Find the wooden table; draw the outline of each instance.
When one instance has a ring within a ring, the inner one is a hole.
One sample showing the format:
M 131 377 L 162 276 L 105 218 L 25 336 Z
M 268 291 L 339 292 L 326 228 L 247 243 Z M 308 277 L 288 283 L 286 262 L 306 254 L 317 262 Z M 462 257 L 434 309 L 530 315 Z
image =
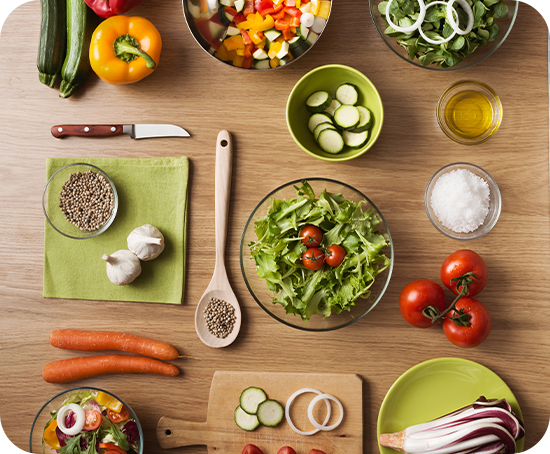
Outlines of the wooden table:
M 195 359 L 179 360 L 182 375 L 174 379 L 154 376 L 111 376 L 83 381 L 76 385 L 102 387 L 122 396 L 135 409 L 144 427 L 147 453 L 163 453 L 156 440 L 155 427 L 161 415 L 204 422 L 211 379 L 215 370 L 358 373 L 364 380 L 364 452 L 376 454 L 376 420 L 383 397 L 393 382 L 407 369 L 430 358 L 455 356 L 474 360 L 492 369 L 506 381 L 519 400 L 527 427 L 526 449 L 538 443 L 548 426 L 550 402 L 549 379 L 550 337 L 548 333 L 550 283 L 549 161 L 547 29 L 540 14 L 521 3 L 517 21 L 506 43 L 485 62 L 460 72 L 440 73 L 417 69 L 392 54 L 377 34 L 365 2 L 338 1 L 322 39 L 304 58 L 284 69 L 265 73 L 246 73 L 218 63 L 197 46 L 185 25 L 179 1 L 150 1 L 132 11 L 155 22 L 164 40 L 160 68 L 143 82 L 128 86 L 108 86 L 93 76 L 68 100 L 59 99 L 56 92 L 39 83 L 35 64 L 40 24 L 40 5 L 38 0 L 21 6 L 6 20 L 0 41 L 1 120 L 0 125 L 0 295 L 1 321 L 0 412 L 5 433 L 18 446 L 27 450 L 30 426 L 37 411 L 49 397 L 71 386 L 46 384 L 40 376 L 45 362 L 75 356 L 74 352 L 53 349 L 47 340 L 51 331 L 58 328 L 120 330 L 164 340 Z M 184 155 L 191 160 L 188 266 L 186 300 L 181 306 L 44 299 L 42 293 L 44 219 L 41 204 L 46 157 L 151 157 Z M 390 286 L 378 306 L 365 319 L 337 332 L 310 334 L 281 325 L 259 308 L 245 287 L 239 267 L 239 240 L 248 215 L 263 196 L 286 181 L 311 176 L 338 178 L 366 193 L 385 215 L 395 244 L 395 265 Z M 386 119 L 380 140 L 364 157 L 345 163 L 325 163 L 304 153 L 294 143 L 285 125 L 285 102 L 292 87 L 307 71 L 326 63 L 348 64 L 367 74 L 379 90 L 384 102 Z M 449 253 L 467 246 L 485 257 L 491 278 L 480 298 L 492 312 L 493 328 L 487 342 L 472 350 L 459 349 L 448 342 L 440 329 L 419 330 L 406 325 L 397 308 L 398 293 L 410 281 L 424 277 L 438 280 L 440 264 Z M 214 163 L 216 135 L 222 128 L 232 131 L 235 146 L 227 257 L 228 274 L 243 310 L 243 326 L 237 342 L 225 350 L 210 349 L 201 343 L 194 330 L 194 308 L 211 278 L 214 261 Z M 440 166 L 459 161 L 473 162 L 489 171 L 498 183 L 503 197 L 502 215 L 489 235 L 468 244 L 451 240 L 436 232 L 424 212 L 423 195 L 428 180 Z M 476 79 L 489 84 L 501 97 L 505 113 L 499 133 L 483 146 L 467 147 L 453 143 L 441 133 L 434 114 L 438 97 L 449 84 L 460 79 Z M 125 136 L 108 140 L 55 140 L 49 133 L 53 123 L 176 123 L 189 130 L 193 138 L 134 141 Z M 188 453 L 205 452 L 204 446 L 173 450 Z

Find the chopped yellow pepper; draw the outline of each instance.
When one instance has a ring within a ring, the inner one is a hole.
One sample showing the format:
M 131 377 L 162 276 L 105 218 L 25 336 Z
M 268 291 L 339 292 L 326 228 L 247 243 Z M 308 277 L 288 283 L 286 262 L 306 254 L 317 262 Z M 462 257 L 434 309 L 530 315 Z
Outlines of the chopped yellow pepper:
M 267 14 L 264 20 L 262 17 L 262 21 L 256 23 L 249 28 L 250 32 L 266 31 L 274 27 L 275 22 L 272 16 Z
M 313 13 L 311 14 L 317 15 L 319 11 L 320 5 L 319 0 L 311 0 L 310 2 L 302 6 L 300 9 L 303 13 Z
M 43 437 L 46 444 L 56 450 L 60 450 L 61 446 L 58 438 L 56 432 L 57 424 L 57 420 L 54 418 L 44 431 Z
M 233 60 L 233 65 L 237 67 L 241 67 L 243 66 L 243 62 L 245 57 L 243 56 L 236 56 Z
M 98 390 L 96 401 L 100 404 L 115 412 L 120 413 L 121 409 L 122 411 L 123 404 L 112 396 L 108 394 Z
M 244 56 L 245 54 L 245 50 L 243 49 L 237 48 L 236 51 L 236 55 L 239 56 Z
M 282 48 L 282 43 L 280 42 L 274 42 L 271 47 L 268 53 L 269 58 L 274 59 Z
M 261 49 L 265 49 L 264 48 L 266 44 L 266 40 L 265 36 L 264 36 L 261 41 L 257 46 L 257 48 Z
M 279 64 L 279 59 L 277 58 L 273 58 L 270 60 L 270 64 L 271 68 L 274 68 L 278 66 Z
M 317 16 L 326 19 L 328 19 L 329 13 L 330 13 L 331 3 L 330 1 L 320 0 L 320 4 L 319 9 Z
M 245 45 L 243 40 L 242 35 L 235 35 L 231 37 L 224 40 L 224 43 L 228 51 L 234 50 L 238 48 L 244 49 Z
M 240 30 L 242 29 L 249 30 L 254 24 L 254 23 L 247 20 L 236 24 L 238 29 Z
M 253 42 L 256 46 L 261 43 L 261 42 L 263 38 L 258 36 L 257 32 L 250 32 L 249 35 Z
M 296 8 L 298 8 L 298 10 L 301 6 L 301 0 L 296 0 Z

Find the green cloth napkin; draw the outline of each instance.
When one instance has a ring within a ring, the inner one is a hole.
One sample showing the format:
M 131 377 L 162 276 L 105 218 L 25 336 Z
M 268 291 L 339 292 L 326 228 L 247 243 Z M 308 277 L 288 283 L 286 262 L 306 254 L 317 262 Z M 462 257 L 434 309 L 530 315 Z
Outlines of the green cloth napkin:
M 79 162 L 92 164 L 103 170 L 114 182 L 119 198 L 118 212 L 111 226 L 102 234 L 93 238 L 82 240 L 68 238 L 55 231 L 47 221 L 45 226 L 43 290 L 43 297 L 96 300 L 152 302 L 179 304 L 183 301 L 184 286 L 188 181 L 189 163 L 186 157 L 138 159 L 131 158 L 115 159 L 47 158 L 47 179 L 58 169 L 68 164 Z M 101 257 L 121 249 L 127 249 L 127 237 L 132 230 L 144 224 L 150 224 L 156 227 L 163 233 L 165 240 L 165 249 L 155 260 L 141 262 L 143 272 L 130 284 L 121 287 L 111 283 L 106 274 L 106 263 Z M 56 198 L 52 196 L 51 201 L 55 208 Z

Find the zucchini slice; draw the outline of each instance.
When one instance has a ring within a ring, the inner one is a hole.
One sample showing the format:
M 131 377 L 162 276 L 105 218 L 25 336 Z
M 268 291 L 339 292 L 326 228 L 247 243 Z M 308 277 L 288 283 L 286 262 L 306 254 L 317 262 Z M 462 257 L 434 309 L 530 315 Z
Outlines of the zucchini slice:
M 240 399 L 240 406 L 247 414 L 255 415 L 259 404 L 267 400 L 267 396 L 265 392 L 260 388 L 254 387 L 249 387 L 244 390 L 241 394 Z
M 326 108 L 330 106 L 332 101 L 331 97 L 328 92 L 324 91 L 317 91 L 312 94 L 307 98 L 306 102 L 306 106 L 309 111 L 313 113 L 318 113 L 323 112 Z
M 332 154 L 336 154 L 342 151 L 344 147 L 344 141 L 342 135 L 337 131 L 333 129 L 326 129 L 321 131 L 318 137 L 318 143 L 321 149 L 326 152 Z
M 340 107 L 334 112 L 334 121 L 338 127 L 344 130 L 354 129 L 360 122 L 361 115 L 359 111 L 355 106 L 345 104 Z
M 242 409 L 239 405 L 234 412 L 234 417 L 236 425 L 240 428 L 246 431 L 253 431 L 258 427 L 260 423 L 257 416 L 249 414 Z
M 354 84 L 348 83 L 344 83 L 337 88 L 336 93 L 336 98 L 341 104 L 348 105 L 355 105 L 358 101 L 359 95 L 358 88 Z
M 368 140 L 369 130 L 357 133 L 349 131 L 343 131 L 342 135 L 345 145 L 351 148 L 359 148 L 366 144 Z
M 342 105 L 338 100 L 334 99 L 333 99 L 330 105 L 326 108 L 324 112 L 328 114 L 332 117 L 334 116 L 334 112 Z
M 259 405 L 257 411 L 257 418 L 260 423 L 264 426 L 270 427 L 274 427 L 278 425 L 283 419 L 284 415 L 284 410 L 282 405 L 278 402 L 274 400 L 266 400 Z
M 313 132 L 314 138 L 317 142 L 318 141 L 318 137 L 321 132 L 322 131 L 326 129 L 331 129 L 336 130 L 335 126 L 331 123 L 321 123 L 317 125 Z
M 372 126 L 372 115 L 369 109 L 363 106 L 354 106 L 359 110 L 360 114 L 360 119 L 359 124 L 350 132 L 358 133 L 369 130 Z
M 327 114 L 321 113 L 313 113 L 315 114 L 311 115 L 308 121 L 308 127 L 311 133 L 312 132 L 313 132 L 315 128 L 318 124 L 327 122 L 332 124 L 332 120 Z

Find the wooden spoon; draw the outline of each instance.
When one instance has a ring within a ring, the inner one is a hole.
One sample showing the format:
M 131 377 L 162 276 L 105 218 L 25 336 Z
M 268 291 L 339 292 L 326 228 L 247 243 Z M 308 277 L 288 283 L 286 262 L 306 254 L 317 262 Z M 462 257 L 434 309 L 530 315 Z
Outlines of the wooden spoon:
M 215 222 L 216 256 L 214 274 L 197 307 L 195 315 L 195 326 L 197 334 L 203 343 L 211 347 L 219 348 L 228 346 L 235 340 L 239 332 L 241 324 L 241 313 L 239 304 L 229 282 L 226 271 L 224 259 L 231 183 L 232 165 L 232 140 L 229 131 L 223 130 L 218 135 L 216 149 L 215 180 Z M 225 338 L 219 338 L 209 332 L 204 315 L 204 311 L 212 298 L 216 298 L 231 304 L 235 310 L 235 321 L 233 329 Z

